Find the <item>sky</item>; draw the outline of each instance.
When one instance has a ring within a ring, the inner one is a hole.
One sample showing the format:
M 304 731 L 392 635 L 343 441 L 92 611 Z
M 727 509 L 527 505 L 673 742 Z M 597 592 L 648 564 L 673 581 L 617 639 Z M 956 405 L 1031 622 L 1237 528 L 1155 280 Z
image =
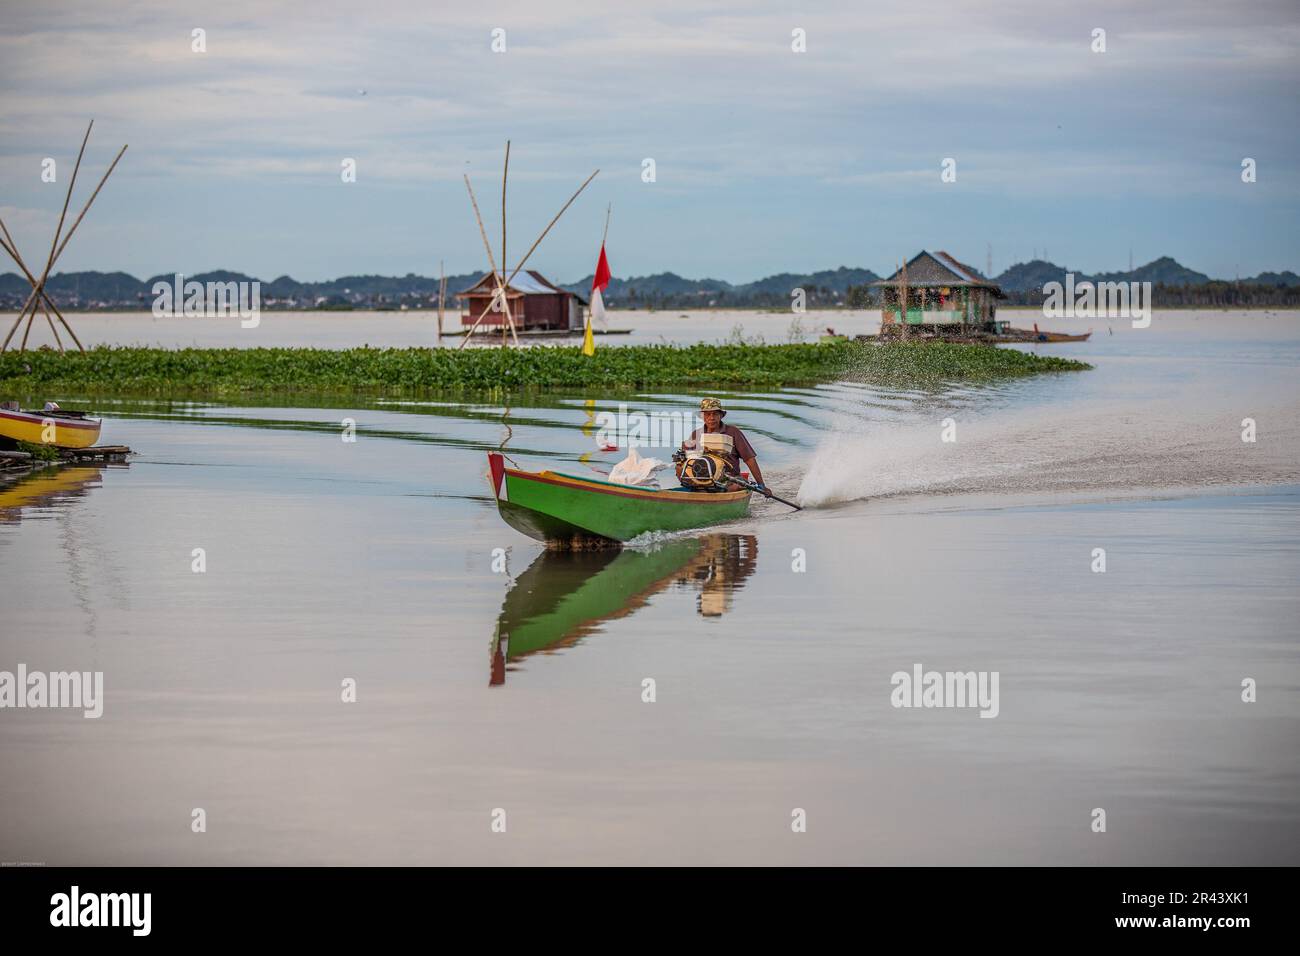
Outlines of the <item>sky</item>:
M 565 283 L 592 273 L 610 203 L 609 258 L 616 276 L 672 272 L 737 282 L 848 265 L 884 273 L 922 248 L 943 249 L 983 271 L 991 254 L 994 273 L 1037 255 L 1086 273 L 1126 268 L 1165 255 L 1218 278 L 1300 266 L 1300 3 L 1286 2 L 979 0 L 920 2 L 494 2 L 80 2 L 24 4 L 0 0 L 0 213 L 28 262 L 46 257 L 87 121 L 95 123 L 69 214 L 71 221 L 120 146 L 130 147 L 53 271 L 122 270 L 136 276 L 221 269 L 315 281 L 351 274 L 460 274 L 488 267 L 462 176 L 471 175 L 495 254 L 501 242 L 501 167 L 506 139 L 511 140 L 506 257 L 513 266 L 581 181 L 601 170 L 527 263 Z M 1255 160 L 1256 182 L 1241 181 L 1246 158 Z M 45 158 L 55 159 L 55 183 L 42 181 Z M 356 182 L 342 181 L 345 159 L 356 161 Z M 955 160 L 955 181 L 943 182 L 944 159 Z M 204 30 L 205 53 L 193 50 L 195 29 Z

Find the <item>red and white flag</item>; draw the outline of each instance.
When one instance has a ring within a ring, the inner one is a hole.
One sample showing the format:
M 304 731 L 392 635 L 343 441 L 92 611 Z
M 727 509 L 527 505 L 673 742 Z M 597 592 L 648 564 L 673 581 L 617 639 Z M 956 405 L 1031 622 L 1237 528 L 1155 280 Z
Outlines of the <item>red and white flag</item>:
M 605 309 L 603 298 L 603 293 L 610 283 L 612 276 L 607 260 L 604 244 L 602 245 L 593 281 L 590 302 L 591 316 L 603 329 L 606 324 Z

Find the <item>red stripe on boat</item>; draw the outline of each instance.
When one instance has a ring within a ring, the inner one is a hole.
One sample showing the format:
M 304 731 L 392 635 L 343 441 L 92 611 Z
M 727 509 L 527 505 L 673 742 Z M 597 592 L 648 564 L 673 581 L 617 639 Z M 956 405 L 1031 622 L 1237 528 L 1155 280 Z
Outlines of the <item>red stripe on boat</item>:
M 75 429 L 91 429 L 98 428 L 101 424 L 98 420 L 72 419 L 49 415 L 44 415 L 22 412 L 16 413 L 0 410 L 0 417 L 30 424 L 41 424 L 48 418 L 54 422 L 60 427 Z
M 504 479 L 505 473 L 503 456 L 498 453 L 489 453 L 488 455 L 495 496 L 500 500 L 508 500 L 507 491 Z

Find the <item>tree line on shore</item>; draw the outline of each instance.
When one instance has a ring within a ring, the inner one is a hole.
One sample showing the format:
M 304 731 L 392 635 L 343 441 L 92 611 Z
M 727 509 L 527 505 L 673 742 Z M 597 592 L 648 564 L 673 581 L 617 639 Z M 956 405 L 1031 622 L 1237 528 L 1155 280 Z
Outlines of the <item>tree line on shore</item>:
M 800 305 L 808 309 L 878 309 L 880 291 L 870 286 L 880 276 L 868 269 L 842 267 L 807 274 L 781 273 L 741 285 L 714 279 L 688 279 L 670 272 L 644 276 L 613 279 L 604 296 L 607 306 L 618 309 L 667 310 L 739 308 L 787 311 Z M 1088 274 L 1041 260 L 1015 264 L 994 279 L 1013 306 L 1042 304 L 1045 286 L 1072 273 L 1077 281 L 1151 282 L 1157 307 L 1300 307 L 1300 277 L 1293 272 L 1264 272 L 1250 279 L 1218 280 L 1186 268 L 1167 256 L 1126 272 Z M 269 310 L 355 309 L 431 309 L 437 307 L 439 278 L 408 274 L 404 276 L 357 275 L 318 282 L 300 282 L 286 275 L 260 284 L 261 308 Z M 92 272 L 56 273 L 46 286 L 62 307 L 74 310 L 149 310 L 153 301 L 155 283 L 174 283 L 173 273 L 140 280 L 124 272 Z M 25 278 L 13 273 L 0 274 L 0 309 L 15 310 L 21 307 L 31 289 Z M 448 309 L 457 309 L 455 294 L 480 280 L 480 272 L 447 276 Z M 254 282 L 256 278 L 228 270 L 184 276 L 199 282 Z M 559 286 L 586 298 L 593 280 L 589 277 Z

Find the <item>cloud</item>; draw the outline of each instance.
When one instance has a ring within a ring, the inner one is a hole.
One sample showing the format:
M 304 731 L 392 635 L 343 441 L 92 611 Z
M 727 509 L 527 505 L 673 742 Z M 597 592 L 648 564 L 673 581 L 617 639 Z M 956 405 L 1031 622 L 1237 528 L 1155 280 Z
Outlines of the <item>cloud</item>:
M 101 169 L 121 141 L 132 147 L 111 188 L 136 215 L 166 218 L 153 196 L 202 192 L 215 207 L 260 209 L 285 221 L 317 221 L 301 187 L 336 183 L 342 158 L 357 158 L 364 184 L 417 197 L 462 195 L 460 175 L 496 177 L 504 138 L 514 139 L 517 181 L 554 184 L 558 192 L 601 165 L 601 189 L 633 214 L 656 218 L 649 197 L 672 209 L 682 235 L 648 234 L 645 239 L 680 250 L 684 259 L 707 263 L 717 252 L 695 242 L 703 224 L 749 215 L 768 195 L 806 193 L 810 216 L 833 205 L 819 194 L 840 187 L 847 202 L 880 204 L 890 191 L 936 203 L 917 213 L 933 215 L 948 199 L 931 188 L 941 157 L 958 157 L 962 195 L 982 199 L 981 215 L 1001 218 L 1021 196 L 1054 196 L 1064 205 L 1113 194 L 1162 199 L 1239 196 L 1231 171 L 1244 155 L 1261 160 L 1261 193 L 1291 203 L 1297 171 L 1295 97 L 1300 26 L 1292 3 L 1265 0 L 1242 12 L 1208 0 L 1153 4 L 935 0 L 868 10 L 857 3 L 731 3 L 663 0 L 593 17 L 590 2 L 484 3 L 440 9 L 426 3 L 232 2 L 196 9 L 159 1 L 74 2 L 57 6 L 29 5 L 10 9 L 0 51 L 6 95 L 0 107 L 0 198 L 23 208 L 45 208 L 50 202 L 35 173 L 44 155 L 70 160 L 88 115 L 98 118 L 88 162 Z M 354 205 L 340 204 L 337 228 L 380 244 L 386 231 Z M 660 179 L 652 186 L 639 182 L 644 157 L 656 159 Z M 491 30 L 506 29 L 507 53 L 491 53 Z M 1107 30 L 1107 53 L 1091 52 L 1091 30 Z M 207 53 L 190 51 L 193 28 L 207 30 Z M 791 30 L 807 31 L 807 53 L 791 52 Z M 199 242 L 220 242 L 225 226 L 218 221 Z M 270 273 L 296 268 L 292 261 L 260 267 Z M 305 234 L 302 249 L 328 240 Z M 849 236 L 828 236 L 828 251 Z

